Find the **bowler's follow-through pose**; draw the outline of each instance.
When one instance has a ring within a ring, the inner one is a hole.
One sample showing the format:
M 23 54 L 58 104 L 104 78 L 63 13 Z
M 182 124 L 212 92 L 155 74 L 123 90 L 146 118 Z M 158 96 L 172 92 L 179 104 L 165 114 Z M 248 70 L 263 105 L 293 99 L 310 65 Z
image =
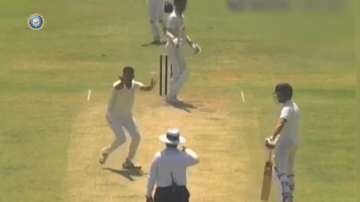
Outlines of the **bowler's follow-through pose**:
M 200 46 L 192 41 L 189 36 L 185 34 L 184 18 L 183 14 L 186 8 L 187 0 L 174 0 L 174 10 L 168 18 L 167 28 L 166 35 L 167 39 L 166 50 L 169 58 L 169 62 L 172 66 L 172 77 L 170 81 L 169 91 L 167 95 L 166 101 L 169 103 L 177 103 L 178 99 L 177 97 L 180 91 L 187 76 L 188 72 L 186 67 L 186 63 L 183 55 L 181 51 L 181 47 L 185 40 L 194 50 L 196 54 L 201 52 Z
M 295 102 L 291 100 L 293 91 L 291 86 L 287 83 L 281 83 L 275 86 L 275 95 L 279 103 L 282 105 L 280 115 L 279 121 L 272 136 L 265 140 L 265 145 L 270 149 L 275 148 L 275 175 L 276 184 L 278 188 L 280 202 L 292 202 L 295 185 L 294 176 L 294 168 L 295 154 L 297 149 L 298 141 L 298 132 L 299 128 L 300 114 L 299 109 Z
M 139 89 L 145 91 L 149 91 L 153 89 L 155 83 L 154 79 L 152 79 L 149 86 L 145 86 L 140 82 L 134 80 L 134 70 L 131 66 L 127 66 L 123 68 L 123 72 L 122 76 L 119 76 L 120 79 L 114 83 L 111 96 L 108 105 L 107 113 L 106 118 L 110 127 L 113 131 L 115 135 L 115 140 L 109 145 L 103 149 L 99 159 L 99 164 L 104 164 L 106 161 L 108 156 L 117 148 L 123 144 L 126 140 L 125 129 L 127 130 L 131 138 L 130 146 L 127 158 L 123 164 L 123 168 L 127 169 L 142 168 L 133 162 L 138 146 L 140 142 L 140 134 L 134 118 L 132 113 L 132 109 L 134 104 L 135 90 Z

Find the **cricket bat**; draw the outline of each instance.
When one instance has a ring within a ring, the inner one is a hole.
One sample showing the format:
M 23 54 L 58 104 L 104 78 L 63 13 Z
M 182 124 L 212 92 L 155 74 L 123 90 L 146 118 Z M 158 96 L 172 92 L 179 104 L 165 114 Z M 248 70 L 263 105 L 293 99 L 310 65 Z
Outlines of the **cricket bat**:
M 263 181 L 262 185 L 261 194 L 261 200 L 264 201 L 268 201 L 269 199 L 271 189 L 272 179 L 272 169 L 273 165 L 272 160 L 272 150 L 270 150 L 269 153 L 269 159 L 265 162 L 264 171 Z

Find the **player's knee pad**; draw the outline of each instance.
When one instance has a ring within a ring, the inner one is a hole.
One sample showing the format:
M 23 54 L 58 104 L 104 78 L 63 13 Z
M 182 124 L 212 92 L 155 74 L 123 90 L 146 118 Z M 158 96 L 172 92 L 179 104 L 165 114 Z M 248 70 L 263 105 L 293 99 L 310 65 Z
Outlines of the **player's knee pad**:
M 282 197 L 282 201 L 285 202 L 292 202 L 293 200 L 292 192 L 291 192 L 287 183 L 282 183 L 282 193 L 281 191 Z
M 293 201 L 293 197 L 289 180 L 288 175 L 284 174 L 286 173 L 280 172 L 275 166 L 274 171 L 275 169 L 276 178 L 278 179 L 280 188 L 281 196 L 281 201 L 284 202 L 291 202 Z
M 290 186 L 288 181 L 284 179 L 280 179 L 281 187 L 283 195 L 284 194 L 289 194 L 291 193 Z
M 286 194 L 284 195 L 290 194 L 291 190 L 290 189 L 290 184 L 288 176 L 284 173 L 279 172 L 278 169 L 275 168 L 276 175 L 280 183 L 281 188 L 283 195 Z

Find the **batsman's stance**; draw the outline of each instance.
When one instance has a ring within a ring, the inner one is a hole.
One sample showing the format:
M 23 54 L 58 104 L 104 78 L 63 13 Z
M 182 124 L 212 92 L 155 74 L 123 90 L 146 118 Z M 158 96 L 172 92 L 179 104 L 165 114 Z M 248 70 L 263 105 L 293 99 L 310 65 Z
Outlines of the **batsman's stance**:
M 193 48 L 195 53 L 197 54 L 201 52 L 201 47 L 197 44 L 192 42 L 189 36 L 185 34 L 184 18 L 183 14 L 186 8 L 187 0 L 174 0 L 174 11 L 170 15 L 168 19 L 167 29 L 166 34 L 167 39 L 166 49 L 173 72 L 172 73 L 172 77 L 170 81 L 170 86 L 169 91 L 167 95 L 166 101 L 169 103 L 176 103 L 178 102 L 177 98 L 178 94 L 181 89 L 186 78 L 188 73 L 185 60 L 183 55 L 181 51 L 181 47 L 185 39 L 192 48 Z
M 135 155 L 140 141 L 140 134 L 134 118 L 132 113 L 132 109 L 134 104 L 135 90 L 139 89 L 143 91 L 148 91 L 152 90 L 155 84 L 154 78 L 153 80 L 152 78 L 149 86 L 145 86 L 140 82 L 134 80 L 134 71 L 133 67 L 127 66 L 123 68 L 122 76 L 119 76 L 119 80 L 113 84 L 112 93 L 108 105 L 106 118 L 110 127 L 113 131 L 115 135 L 115 140 L 109 145 L 103 149 L 99 159 L 99 164 L 104 164 L 106 161 L 110 153 L 123 144 L 126 140 L 125 129 L 128 131 L 131 141 L 129 150 L 128 155 L 125 161 L 122 165 L 124 169 L 132 169 L 141 168 L 140 166 L 136 165 L 133 161 Z
M 279 202 L 292 202 L 295 185 L 294 178 L 294 166 L 295 154 L 297 149 L 298 141 L 298 131 L 300 118 L 300 114 L 299 109 L 295 102 L 291 101 L 293 91 L 291 86 L 287 83 L 280 83 L 275 86 L 275 91 L 274 93 L 276 97 L 278 102 L 282 105 L 281 107 L 280 118 L 275 128 L 273 135 L 265 140 L 265 145 L 270 149 L 275 148 L 275 174 L 274 179 L 275 179 L 279 194 Z

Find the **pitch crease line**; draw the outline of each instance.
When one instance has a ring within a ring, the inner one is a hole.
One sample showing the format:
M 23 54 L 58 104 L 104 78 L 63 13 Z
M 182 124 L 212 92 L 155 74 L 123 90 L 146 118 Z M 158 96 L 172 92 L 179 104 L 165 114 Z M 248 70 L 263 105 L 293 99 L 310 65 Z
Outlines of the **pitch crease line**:
M 90 101 L 91 97 L 92 91 L 90 88 L 88 91 L 87 97 L 87 101 Z
M 245 96 L 244 92 L 242 91 L 241 90 L 241 94 L 242 102 L 245 103 L 246 103 Z

